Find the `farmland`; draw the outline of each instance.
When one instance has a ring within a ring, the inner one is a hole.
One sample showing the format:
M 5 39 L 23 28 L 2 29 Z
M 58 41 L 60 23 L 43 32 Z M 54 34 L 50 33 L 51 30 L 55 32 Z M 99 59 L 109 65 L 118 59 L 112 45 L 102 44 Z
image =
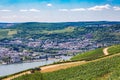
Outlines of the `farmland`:
M 17 30 L 11 29 L 0 29 L 0 39 L 13 37 L 13 35 L 17 34 Z

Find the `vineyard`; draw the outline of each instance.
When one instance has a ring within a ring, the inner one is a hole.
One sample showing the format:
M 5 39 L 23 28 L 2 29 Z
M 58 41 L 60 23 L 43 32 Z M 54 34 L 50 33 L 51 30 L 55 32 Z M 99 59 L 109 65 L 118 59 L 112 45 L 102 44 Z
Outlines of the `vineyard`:
M 120 53 L 120 45 L 114 45 L 116 46 L 111 46 L 108 50 L 109 53 L 112 54 Z
M 15 79 L 13 80 L 119 80 L 120 74 L 119 75 L 120 71 L 120 55 L 116 55 L 116 56 L 109 58 L 107 58 L 100 60 L 92 62 L 82 65 L 74 67 L 72 67 L 70 68 L 57 71 L 48 73 L 36 73 L 28 75 L 25 75 Z
M 21 77 L 19 77 L 13 80 L 45 80 L 42 78 L 42 74 L 39 72 L 34 73 L 36 74 L 30 74 L 24 75 Z
M 73 60 L 84 60 L 88 61 L 92 60 L 97 59 L 104 56 L 103 49 L 104 48 L 101 48 L 94 50 L 86 52 L 87 53 L 82 53 L 77 55 L 70 59 Z
M 45 79 L 46 80 L 94 80 L 98 79 L 99 80 L 105 77 L 106 77 L 108 78 L 105 80 L 109 80 L 107 79 L 111 80 L 111 78 L 115 77 L 114 78 L 114 80 L 118 80 L 117 79 L 120 75 L 118 74 L 117 74 L 118 72 L 119 74 L 120 72 L 120 67 L 119 69 L 120 65 L 120 61 L 119 63 L 120 59 L 120 55 L 118 56 L 117 56 L 110 58 L 104 59 L 96 62 L 92 62 L 87 64 L 75 67 L 63 70 L 60 70 L 55 72 L 47 73 L 43 74 L 43 76 Z M 110 76 L 105 76 L 105 75 L 109 75 Z M 117 68 L 117 72 L 116 71 Z M 111 73 L 113 74 L 110 74 Z M 116 73 L 117 75 L 116 74 L 115 76 Z

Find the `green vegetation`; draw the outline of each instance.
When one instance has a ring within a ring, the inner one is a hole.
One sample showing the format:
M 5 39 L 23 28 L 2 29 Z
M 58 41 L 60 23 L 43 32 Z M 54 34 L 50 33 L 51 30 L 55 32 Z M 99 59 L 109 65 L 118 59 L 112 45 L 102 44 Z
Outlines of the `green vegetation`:
M 87 63 L 89 64 L 86 64 L 74 67 L 66 69 L 53 72 L 47 73 L 38 73 L 22 76 L 20 77 L 13 80 L 29 80 L 27 79 L 32 80 L 113 80 L 111 79 L 115 80 L 119 80 L 120 75 L 117 73 L 120 73 L 120 62 L 119 64 L 120 58 L 119 59 L 120 55 L 118 56 L 115 56 L 110 58 L 106 58 L 98 61 Z
M 13 37 L 16 33 L 17 35 L 17 30 L 11 29 L 0 29 L 0 39 Z
M 96 59 L 104 56 L 103 49 L 104 48 L 101 48 L 94 50 L 86 52 L 87 53 L 82 53 L 75 56 L 70 59 L 72 60 L 86 60 L 87 61 Z
M 120 54 L 116 55 L 113 55 L 118 52 L 119 53 L 120 47 L 120 45 L 115 45 L 117 46 L 112 46 L 109 48 L 113 54 L 112 56 L 111 54 L 111 57 L 106 56 L 105 58 L 100 59 L 86 63 L 86 64 L 81 65 L 69 68 L 56 71 L 52 72 L 44 73 L 40 73 L 36 72 L 32 74 L 28 75 L 26 75 L 19 77 L 13 80 L 119 80 L 120 78 Z M 99 58 L 104 56 L 103 52 L 103 48 L 101 48 L 87 52 L 83 54 L 78 55 L 72 58 L 72 60 L 91 60 Z M 117 51 L 117 52 L 113 52 L 116 51 Z
M 30 23 L 19 23 L 15 24 L 10 27 L 3 28 L 0 29 L 0 33 L 3 33 L 0 36 L 0 38 L 9 38 L 10 35 L 10 37 L 19 38 L 25 38 L 29 39 L 27 38 L 42 39 L 51 39 L 58 38 L 59 39 L 63 38 L 61 39 L 76 38 L 80 38 L 82 39 L 87 37 L 88 38 L 92 38 L 92 39 L 97 41 L 100 42 L 108 42 L 119 41 L 120 39 L 120 35 L 115 31 L 119 31 L 120 27 L 119 29 L 120 25 L 115 23 L 114 24 L 116 25 L 103 27 L 95 26 L 93 25 L 101 24 L 111 24 L 113 23 L 105 22 L 79 22 L 63 23 L 36 23 L 32 22 Z M 92 27 L 87 27 L 87 25 L 90 26 L 88 25 L 92 25 L 94 26 Z M 3 30 L 7 30 L 8 31 L 3 31 L 1 32 L 1 29 Z
M 114 56 L 116 57 L 110 58 L 108 58 L 100 61 L 88 63 L 88 64 L 83 65 L 71 68 L 63 70 L 61 70 L 54 72 L 49 73 L 45 73 L 44 76 L 46 79 L 47 80 L 94 80 L 98 79 L 98 80 L 103 77 L 104 77 L 104 75 L 108 74 L 115 71 L 116 67 L 117 68 L 119 69 L 118 72 L 120 71 L 120 68 L 118 68 L 120 64 L 119 61 L 120 61 L 120 57 L 119 59 L 120 56 Z
M 115 46 L 111 46 L 108 50 L 109 53 L 112 54 L 120 53 L 120 45 L 113 45 Z
M 72 32 L 73 32 L 75 28 L 73 27 L 67 27 L 67 28 L 59 30 L 55 30 L 51 31 L 44 30 L 40 33 L 52 34 L 59 33 L 64 33 L 69 32 L 67 33 Z
M 13 80 L 43 80 L 42 74 L 39 72 L 37 72 L 33 74 L 28 74 L 30 75 L 26 74 L 28 75 L 24 75 L 21 77 L 19 77 Z
M 113 80 L 120 80 L 120 65 L 115 69 L 114 73 L 113 71 L 111 75 L 110 74 L 110 79 Z
M 8 35 L 12 36 L 13 35 L 17 34 L 17 31 L 15 30 L 9 30 Z
M 7 35 L 9 30 L 7 29 L 0 29 L 0 39 L 3 38 L 8 37 L 8 35 Z

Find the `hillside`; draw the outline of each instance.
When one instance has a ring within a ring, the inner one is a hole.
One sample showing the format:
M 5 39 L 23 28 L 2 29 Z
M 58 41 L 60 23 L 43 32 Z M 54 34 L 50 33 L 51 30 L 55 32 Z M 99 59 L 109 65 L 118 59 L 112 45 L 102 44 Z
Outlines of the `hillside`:
M 77 55 L 70 59 L 73 60 L 83 60 L 88 61 L 96 59 L 104 56 L 103 49 L 104 48 L 101 48 L 94 50 L 83 53 L 81 53 Z
M 113 54 L 120 53 L 120 45 L 113 45 L 115 46 L 110 46 L 112 47 L 108 48 L 108 52 L 112 55 Z
M 107 48 L 105 48 L 105 49 L 101 48 L 94 50 L 83 53 L 81 53 L 71 58 L 71 60 L 83 60 L 88 61 L 96 59 L 103 57 L 107 56 L 106 55 L 105 53 L 107 53 L 103 51 L 106 49 L 108 50 L 107 51 L 108 55 L 112 55 L 115 54 L 120 53 L 120 45 L 113 45 L 115 46 L 111 46 Z
M 112 52 L 113 51 L 115 50 L 119 50 L 120 46 L 119 48 L 119 45 L 115 45 L 117 46 L 114 46 L 115 47 L 111 50 L 111 47 L 113 47 L 113 46 L 110 47 L 108 47 L 108 52 L 110 49 L 111 51 L 111 52 L 108 56 L 104 56 L 103 58 L 95 59 L 97 60 L 87 61 L 86 63 L 79 65 L 69 68 L 56 71 L 52 72 L 48 72 L 42 73 L 37 72 L 33 74 L 27 75 L 22 76 L 15 79 L 13 80 L 28 80 L 26 79 L 35 80 L 110 80 L 108 79 L 113 80 L 119 80 L 120 74 L 119 76 L 120 72 L 120 62 L 119 64 L 120 60 L 120 51 L 116 52 L 115 53 L 116 54 L 110 54 L 115 52 Z M 94 50 L 95 51 L 90 51 L 86 54 L 90 53 L 88 54 L 93 54 L 90 52 L 93 52 L 94 55 L 94 52 L 102 52 L 100 51 L 104 49 L 97 49 L 96 51 Z M 86 55 L 85 57 L 87 57 Z M 89 58 L 89 55 L 88 56 Z
M 120 73 L 119 70 L 120 72 L 120 67 L 119 69 L 120 63 L 119 64 L 120 59 L 120 55 L 117 56 L 114 56 L 114 57 L 101 60 L 100 61 L 92 62 L 89 63 L 84 65 L 78 66 L 63 70 L 60 70 L 55 72 L 47 73 L 43 74 L 43 77 L 47 80 L 98 80 L 96 79 L 100 80 L 101 78 L 101 80 L 106 78 L 106 80 L 108 79 L 112 79 L 119 80 L 119 77 L 120 75 L 116 73 Z M 115 75 L 116 74 L 118 75 Z
M 120 22 L 111 22 L 100 21 L 96 22 L 74 22 L 58 23 L 35 23 L 37 22 L 22 23 L 10 24 L 6 23 L 2 24 L 1 22 L 0 26 L 1 24 L 0 34 L 1 32 L 0 39 L 7 38 L 23 38 L 27 39 L 31 38 L 36 39 L 50 39 L 57 38 L 62 39 L 66 38 L 64 39 L 71 38 L 82 38 L 80 39 L 86 38 L 90 38 L 95 40 L 99 42 L 110 42 L 108 43 L 114 42 L 114 43 L 120 40 L 120 35 L 118 35 L 120 32 Z M 8 31 L 12 31 L 12 35 L 11 32 Z M 107 35 L 104 35 L 105 34 Z

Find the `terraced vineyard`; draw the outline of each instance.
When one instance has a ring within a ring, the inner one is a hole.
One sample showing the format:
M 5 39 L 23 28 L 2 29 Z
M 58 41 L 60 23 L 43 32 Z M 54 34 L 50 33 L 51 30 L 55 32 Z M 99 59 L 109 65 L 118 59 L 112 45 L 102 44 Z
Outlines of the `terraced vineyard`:
M 86 60 L 87 61 L 96 59 L 104 56 L 103 49 L 104 48 L 100 48 L 95 50 L 94 50 L 86 52 L 87 53 L 82 53 L 77 55 L 70 59 L 73 60 Z
M 24 75 L 21 77 L 19 77 L 13 80 L 44 80 L 41 73 L 40 72 L 36 72 L 35 74 Z
M 103 48 L 101 48 L 87 52 L 88 53 L 78 55 L 72 58 L 72 60 L 90 60 L 85 62 L 87 63 L 80 65 L 79 65 L 65 69 L 63 69 L 51 72 L 47 72 L 43 73 L 37 72 L 33 74 L 26 75 L 13 79 L 14 80 L 120 80 L 120 55 L 119 51 L 120 45 L 115 45 L 117 46 L 112 46 L 109 48 L 108 49 L 110 53 L 111 51 L 112 55 L 106 56 L 105 57 L 103 51 Z M 105 58 L 101 58 L 99 57 L 103 57 L 104 56 L 104 57 Z M 117 52 L 112 52 L 115 51 Z M 119 54 L 114 54 L 117 53 Z M 94 60 L 95 59 L 97 60 Z M 93 61 L 90 61 L 91 60 Z
M 108 50 L 109 53 L 112 54 L 120 53 L 120 45 L 113 45 L 115 46 L 111 46 Z
M 86 64 L 79 66 L 74 67 L 66 69 L 53 72 L 47 73 L 42 73 L 44 74 L 39 73 L 31 74 L 32 75 L 27 75 L 14 79 L 15 80 L 106 80 L 110 79 L 109 80 L 113 79 L 115 80 L 119 80 L 120 74 L 116 74 L 119 73 L 120 73 L 120 62 L 119 64 L 120 58 L 119 59 L 120 55 L 118 55 L 110 58 L 106 58 L 98 61 L 87 63 L 89 64 Z M 36 78 L 37 77 L 39 78 Z

